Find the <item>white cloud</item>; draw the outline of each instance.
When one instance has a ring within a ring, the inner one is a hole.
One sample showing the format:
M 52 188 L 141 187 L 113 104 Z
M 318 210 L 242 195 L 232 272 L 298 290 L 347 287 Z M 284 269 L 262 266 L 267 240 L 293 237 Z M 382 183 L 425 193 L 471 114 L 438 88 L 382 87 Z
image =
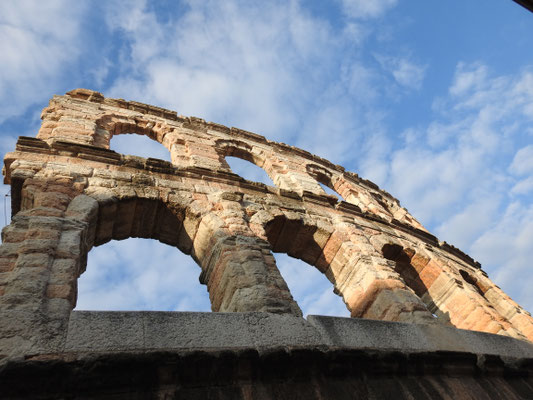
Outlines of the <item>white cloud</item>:
M 333 292 L 333 284 L 329 282 L 325 276 L 314 267 L 307 264 L 300 260 L 292 258 L 284 254 L 275 254 L 278 267 L 292 294 L 302 310 L 305 317 L 310 314 L 321 315 L 328 315 L 349 317 L 350 314 L 341 297 L 337 295 Z
M 533 204 L 523 204 L 515 202 L 510 204 L 494 226 L 479 236 L 472 246 L 472 255 L 488 260 L 485 270 L 489 271 L 489 276 L 501 286 L 504 291 L 516 293 L 512 298 L 529 311 L 533 310 L 533 298 L 531 294 L 531 282 L 533 282 L 533 270 L 531 266 L 531 255 L 533 251 L 533 243 L 531 239 L 533 235 Z
M 197 281 L 201 270 L 193 260 L 176 249 L 153 240 L 129 239 L 124 241 L 114 241 L 93 249 L 89 254 L 87 269 L 79 280 L 77 309 L 108 310 L 210 311 L 210 305 L 206 288 Z
M 225 2 L 193 2 L 185 13 L 166 25 L 160 24 L 152 13 L 140 3 L 116 18 L 111 8 L 109 21 L 123 18 L 125 22 L 110 25 L 121 30 L 131 41 L 131 61 L 134 66 L 133 74 L 124 74 L 107 94 L 120 97 L 136 97 L 144 101 L 172 108 L 185 115 L 194 115 L 251 130 L 259 128 L 272 139 L 279 139 L 288 134 L 298 121 L 295 112 L 304 106 L 301 95 L 311 89 L 324 69 L 321 50 L 335 45 L 335 38 L 329 33 L 327 25 L 306 15 L 295 2 L 270 4 L 261 7 Z M 131 19 L 142 23 L 130 23 Z M 146 33 L 154 31 L 154 35 Z
M 378 61 L 384 70 L 391 74 L 394 79 L 399 85 L 408 89 L 420 89 L 424 79 L 427 66 L 415 64 L 417 63 L 404 57 L 397 57 L 381 55 L 376 54 L 375 56 Z
M 11 116 L 22 114 L 30 105 L 48 98 L 67 69 L 80 55 L 80 46 L 79 25 L 87 3 L 81 2 L 74 3 L 64 0 L 57 0 L 42 2 L 28 1 L 0 2 L 0 50 L 2 61 L 0 79 L 0 122 Z
M 189 7 L 182 15 L 172 17 L 168 23 L 161 24 L 143 2 L 132 3 L 129 11 L 122 10 L 124 22 L 111 23 L 119 18 L 112 8 L 107 19 L 111 27 L 120 30 L 128 39 L 131 54 L 142 54 L 137 57 L 133 56 L 125 64 L 134 66 L 132 70 L 125 71 L 106 94 L 110 96 L 131 98 L 177 110 L 180 114 L 200 116 L 205 119 L 257 132 L 271 139 L 298 145 L 339 162 L 353 158 L 353 152 L 348 151 L 363 132 L 369 132 L 382 118 L 367 106 L 376 101 L 384 82 L 362 61 L 361 55 L 352 51 L 359 47 L 369 32 L 354 23 L 341 35 L 336 35 L 324 19 L 313 17 L 295 1 L 257 4 L 233 2 L 190 2 Z M 157 44 L 145 33 L 153 30 L 159 39 Z M 129 23 L 130 20 L 143 21 L 143 25 Z M 322 146 L 326 138 L 332 146 Z
M 529 145 L 524 147 L 517 151 L 509 168 L 510 172 L 511 172 L 517 175 L 524 175 L 529 173 L 533 173 L 533 145 Z
M 521 97 L 513 94 L 522 83 L 528 80 L 528 70 L 513 76 L 490 76 L 487 66 L 479 64 L 468 65 L 459 63 L 452 87 L 461 89 L 450 89 L 451 97 L 441 98 L 438 113 L 425 129 L 421 127 L 410 131 L 409 142 L 398 145 L 387 155 L 380 157 L 388 166 L 387 178 L 381 181 L 389 190 L 411 209 L 413 213 L 430 227 L 434 221 L 442 221 L 468 212 L 468 207 L 477 203 L 477 197 L 488 195 L 499 202 L 510 192 L 513 179 L 506 174 L 508 157 L 517 152 L 514 148 L 516 138 L 529 123 L 519 106 L 532 101 L 533 95 L 528 97 L 522 92 Z M 527 165 L 526 149 L 516 155 L 512 170 L 517 171 Z M 476 76 L 474 83 L 457 84 L 467 78 L 460 78 L 467 71 L 485 71 Z M 371 165 L 362 171 L 363 176 L 370 172 Z M 446 234 L 446 230 L 439 229 L 441 233 Z
M 396 5 L 398 1 L 396 0 L 342 0 L 342 4 L 344 13 L 348 16 L 352 18 L 358 18 L 362 19 L 371 18 L 375 18 L 381 16 L 388 10 Z
M 470 90 L 480 89 L 487 80 L 488 71 L 486 66 L 478 63 L 468 64 L 461 62 L 457 66 L 453 84 L 452 85 L 449 90 L 450 95 L 458 96 L 464 94 Z
M 440 236 L 444 236 L 449 238 L 453 238 L 455 245 L 461 248 L 467 248 L 473 241 L 477 239 L 480 233 L 486 231 L 493 223 L 494 216 L 497 215 L 499 204 L 501 200 L 501 195 L 491 196 L 489 193 L 484 196 L 471 200 L 469 204 L 440 225 L 435 233 Z
M 533 192 L 533 176 L 522 180 L 517 183 L 512 187 L 511 192 L 512 194 L 517 195 L 524 195 Z

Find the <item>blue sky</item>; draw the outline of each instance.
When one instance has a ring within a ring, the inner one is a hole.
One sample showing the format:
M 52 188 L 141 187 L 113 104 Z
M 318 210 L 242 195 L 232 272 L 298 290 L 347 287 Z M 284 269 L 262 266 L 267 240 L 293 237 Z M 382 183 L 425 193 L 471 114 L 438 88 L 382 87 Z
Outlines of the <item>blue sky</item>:
M 17 135 L 36 136 L 40 112 L 51 96 L 79 87 L 95 89 L 109 96 L 149 103 L 265 135 L 270 139 L 296 145 L 342 165 L 388 190 L 436 236 L 464 250 L 480 262 L 491 278 L 526 309 L 533 311 L 533 92 L 533 14 L 509 0 L 433 0 L 223 1 L 11 1 L 0 2 L 0 147 L 3 153 L 13 150 Z M 80 279 L 78 308 L 92 309 L 209 310 L 206 289 L 198 283 L 199 267 L 177 250 L 150 240 L 131 239 L 107 244 L 91 251 L 87 271 Z M 279 267 L 305 313 L 347 315 L 342 303 L 332 292 L 331 285 L 308 265 L 277 254 Z M 127 135 L 112 139 L 111 148 L 120 152 L 169 159 L 165 148 L 145 138 Z M 243 163 L 231 165 L 241 175 L 260 181 L 260 173 Z

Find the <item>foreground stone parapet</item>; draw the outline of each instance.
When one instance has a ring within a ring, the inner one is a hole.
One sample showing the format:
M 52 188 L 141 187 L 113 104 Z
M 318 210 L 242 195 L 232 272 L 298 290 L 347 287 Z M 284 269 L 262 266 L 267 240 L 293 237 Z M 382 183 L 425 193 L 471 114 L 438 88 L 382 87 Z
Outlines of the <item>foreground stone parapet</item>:
M 239 399 L 351 399 L 355 398 L 374 399 L 525 399 L 533 397 L 533 344 L 504 336 L 463 330 L 442 326 L 317 316 L 309 316 L 307 321 L 300 317 L 267 313 L 76 312 L 71 315 L 65 347 L 61 353 L 35 355 L 23 360 L 13 360 L 0 367 L 0 392 L 4 397 L 13 399 L 86 398 L 184 398 Z
M 431 235 L 396 199 L 373 183 L 304 150 L 270 141 L 259 135 L 135 102 L 106 98 L 97 92 L 78 88 L 62 96 L 55 96 L 42 114 L 43 123 L 36 137 L 19 137 L 15 151 L 5 156 L 4 181 L 11 185 L 13 215 L 10 225 L 3 229 L 0 254 L 0 357 L 5 360 L 31 355 L 61 353 L 69 339 L 70 314 L 76 303 L 78 277 L 84 272 L 91 247 L 132 237 L 156 239 L 191 256 L 198 265 L 199 281 L 207 286 L 213 312 L 262 312 L 297 317 L 302 315 L 277 267 L 272 252 L 286 253 L 315 267 L 330 280 L 333 290 L 342 297 L 352 317 L 454 327 L 503 335 L 533 341 L 533 318 L 494 284 L 471 257 Z M 145 135 L 168 149 L 172 162 L 119 154 L 109 149 L 112 136 L 129 133 Z M 264 169 L 277 187 L 248 181 L 233 173 L 225 160 L 229 155 L 242 158 Z M 320 183 L 336 191 L 344 200 L 325 194 Z
M 414 353 L 449 352 L 496 356 L 509 361 L 520 359 L 533 359 L 533 346 L 531 342 L 519 340 L 504 336 L 458 329 L 437 324 L 430 325 L 311 315 L 306 319 L 288 314 L 282 315 L 261 312 L 239 313 L 165 312 L 119 312 L 73 311 L 70 320 L 65 344 L 61 353 L 76 353 L 178 350 L 252 348 L 261 350 L 287 346 L 297 348 L 331 347 L 349 349 L 391 351 Z

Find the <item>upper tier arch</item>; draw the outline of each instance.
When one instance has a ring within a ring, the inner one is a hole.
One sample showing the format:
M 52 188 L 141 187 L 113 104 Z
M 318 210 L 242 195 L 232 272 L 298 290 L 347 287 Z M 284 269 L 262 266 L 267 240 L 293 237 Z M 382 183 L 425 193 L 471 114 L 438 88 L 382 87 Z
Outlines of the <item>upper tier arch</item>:
M 302 194 L 306 192 L 321 195 L 325 194 L 318 182 L 325 184 L 338 193 L 348 202 L 371 214 L 389 221 L 395 219 L 415 228 L 425 230 L 420 223 L 403 208 L 395 198 L 372 183 L 326 160 L 289 145 L 269 141 L 262 136 L 235 128 L 230 128 L 195 117 L 183 117 L 172 111 L 135 102 L 104 98 L 100 93 L 85 89 L 76 89 L 63 96 L 55 96 L 41 115 L 43 122 L 37 137 L 49 143 L 60 141 L 82 144 L 108 149 L 111 137 L 124 133 L 135 133 L 147 136 L 163 145 L 170 152 L 172 164 L 178 168 L 197 167 L 231 172 L 223 157 L 232 155 L 245 159 L 264 169 L 278 188 Z

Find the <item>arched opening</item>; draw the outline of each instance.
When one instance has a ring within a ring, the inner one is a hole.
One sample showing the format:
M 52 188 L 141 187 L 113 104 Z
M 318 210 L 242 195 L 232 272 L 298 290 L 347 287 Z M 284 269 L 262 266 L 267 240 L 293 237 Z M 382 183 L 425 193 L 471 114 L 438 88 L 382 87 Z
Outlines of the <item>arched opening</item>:
M 207 290 L 198 281 L 201 270 L 190 256 L 195 231 L 200 221 L 192 214 L 186 214 L 186 206 L 178 204 L 167 204 L 159 200 L 132 197 L 121 199 L 112 196 L 100 199 L 97 213 L 87 235 L 94 238 L 94 247 L 86 259 L 82 253 L 82 258 L 88 261 L 88 271 L 82 275 L 78 282 L 78 309 L 165 310 L 210 310 L 210 305 Z M 86 270 L 82 262 L 81 272 Z
M 474 277 L 467 272 L 461 269 L 460 268 L 459 272 L 461 276 L 464 280 L 467 283 L 478 293 L 482 296 L 484 297 L 485 292 L 487 288 L 483 288 L 479 281 Z
M 332 176 L 331 172 L 326 169 L 314 164 L 308 164 L 306 167 L 307 172 L 314 178 L 326 194 L 337 197 L 340 201 L 345 201 L 342 195 L 336 191 L 332 180 Z
M 198 272 L 200 283 L 207 285 L 212 310 L 231 312 L 261 311 L 301 315 L 275 265 L 275 261 L 263 239 L 247 235 L 236 234 L 229 229 L 222 218 L 211 212 L 202 210 L 201 206 L 189 207 L 187 200 L 182 197 L 180 202 L 167 203 L 160 200 L 132 197 L 118 199 L 110 194 L 99 199 L 95 213 L 96 200 L 82 194 L 73 200 L 70 211 L 73 215 L 77 215 L 82 219 L 90 218 L 90 224 L 83 232 L 75 231 L 68 239 L 76 241 L 81 245 L 81 251 L 76 258 L 76 265 L 59 263 L 57 272 L 62 273 L 62 268 L 67 268 L 71 273 L 80 274 L 85 270 L 87 252 L 93 244 L 97 246 L 113 240 L 121 240 L 133 237 L 155 239 L 178 249 L 185 254 L 189 254 L 200 267 Z M 76 281 L 64 286 L 62 277 L 54 286 L 54 290 L 68 291 L 70 298 L 76 298 Z
M 420 278 L 419 273 L 416 268 L 412 265 L 411 260 L 415 252 L 410 249 L 405 250 L 402 246 L 394 244 L 385 244 L 382 249 L 383 256 L 387 259 L 395 262 L 395 269 L 400 275 L 407 285 L 420 297 L 426 293 L 428 289 L 424 283 Z
M 339 201 L 344 201 L 344 199 L 335 191 L 329 187 L 320 182 L 318 182 L 321 187 L 324 191 L 325 193 L 331 196 L 335 196 Z
M 88 255 L 87 268 L 78 281 L 78 294 L 76 310 L 126 310 L 130 311 L 145 310 L 172 311 L 210 311 L 209 295 L 205 286 L 199 283 L 200 270 L 191 257 L 184 254 L 174 247 L 168 246 L 154 240 L 134 238 L 110 242 L 92 249 Z
M 316 314 L 342 316 L 349 316 L 350 312 L 342 298 L 334 289 L 334 278 L 327 272 L 328 264 L 324 250 L 333 233 L 313 225 L 307 225 L 301 219 L 294 220 L 278 215 L 265 225 L 267 239 L 276 255 L 278 267 L 288 285 L 291 292 L 301 308 L 304 315 L 311 314 Z
M 170 153 L 163 145 L 147 136 L 142 134 L 126 133 L 127 134 L 113 135 L 110 142 L 110 149 L 122 154 L 131 155 L 147 158 L 155 158 L 171 162 Z
M 311 314 L 318 315 L 325 315 L 343 317 L 350 317 L 350 313 L 340 296 L 334 293 L 332 284 L 324 274 L 302 261 L 281 253 L 275 254 L 276 263 L 292 295 L 302 310 L 304 317 Z
M 238 175 L 247 180 L 255 182 L 259 182 L 269 186 L 275 186 L 272 180 L 264 170 L 256 165 L 252 162 L 235 156 L 226 156 L 225 159 L 228 164 L 233 172 Z
M 449 315 L 441 311 L 433 301 L 431 297 L 428 293 L 428 284 L 423 280 L 426 278 L 420 275 L 424 275 L 424 269 L 427 265 L 430 259 L 417 255 L 415 251 L 409 248 L 405 249 L 401 246 L 396 244 L 385 244 L 382 248 L 382 254 L 387 259 L 395 262 L 394 268 L 404 281 L 424 303 L 428 309 L 432 312 L 434 316 L 441 319 L 440 321 L 449 321 Z M 429 273 L 426 279 L 434 279 L 434 277 L 429 278 Z
M 228 167 L 236 174 L 249 181 L 261 183 L 270 186 L 275 186 L 273 176 L 270 176 L 268 172 L 263 169 L 265 163 L 264 156 L 259 152 L 254 152 L 252 146 L 247 143 L 237 140 L 220 140 L 216 142 L 216 147 L 219 157 L 219 159 L 223 167 Z

